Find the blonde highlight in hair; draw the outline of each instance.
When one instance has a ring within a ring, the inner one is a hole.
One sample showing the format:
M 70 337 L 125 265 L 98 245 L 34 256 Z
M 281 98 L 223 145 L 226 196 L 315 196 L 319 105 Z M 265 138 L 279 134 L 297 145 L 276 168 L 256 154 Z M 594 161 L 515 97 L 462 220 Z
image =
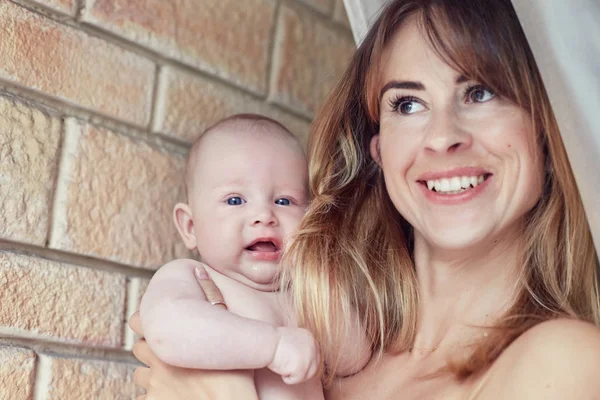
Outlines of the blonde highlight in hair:
M 600 298 L 598 284 L 598 260 L 583 207 L 553 113 L 538 70 L 510 0 L 396 0 L 384 9 L 353 57 L 346 72 L 324 103 L 313 124 L 309 138 L 309 172 L 312 201 L 295 239 L 285 253 L 282 285 L 290 289 L 300 325 L 313 331 L 321 346 L 326 385 L 330 385 L 335 375 L 343 341 L 352 311 L 357 312 L 376 354 L 406 350 L 413 342 L 417 325 L 418 292 L 412 254 L 411 228 L 394 207 L 387 193 L 381 172 L 369 152 L 371 138 L 378 133 L 381 55 L 393 36 L 409 17 L 415 16 L 433 46 L 448 64 L 471 79 L 479 81 L 529 112 L 538 133 L 546 167 L 546 177 L 542 198 L 526 217 L 521 273 L 512 307 L 492 328 L 490 337 L 475 348 L 468 359 L 451 361 L 449 368 L 460 378 L 466 378 L 487 368 L 516 337 L 539 322 L 560 317 L 571 317 L 600 324 Z

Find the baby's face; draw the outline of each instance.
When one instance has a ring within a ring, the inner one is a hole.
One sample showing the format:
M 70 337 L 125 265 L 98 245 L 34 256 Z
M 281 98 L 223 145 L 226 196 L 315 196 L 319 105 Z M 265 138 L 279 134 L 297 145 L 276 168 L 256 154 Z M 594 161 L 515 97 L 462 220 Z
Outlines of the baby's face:
M 191 185 L 189 205 L 192 212 L 198 250 L 204 262 L 225 275 L 258 290 L 274 290 L 278 284 L 272 281 L 277 272 L 285 240 L 295 231 L 302 217 L 308 202 L 307 185 L 307 164 L 304 154 L 291 143 L 288 138 L 275 134 L 260 136 L 244 134 L 237 136 L 228 134 L 211 137 L 198 155 Z

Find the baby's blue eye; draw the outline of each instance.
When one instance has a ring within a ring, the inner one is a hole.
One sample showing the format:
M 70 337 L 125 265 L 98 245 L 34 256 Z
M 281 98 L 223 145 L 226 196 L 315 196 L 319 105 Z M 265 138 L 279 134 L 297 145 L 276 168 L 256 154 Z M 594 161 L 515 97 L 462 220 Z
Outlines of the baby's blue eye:
M 285 198 L 280 198 L 275 201 L 275 204 L 285 206 L 287 206 L 291 204 L 291 201 L 289 199 Z
M 241 197 L 235 196 L 233 197 L 231 197 L 226 200 L 228 205 L 236 206 L 244 204 L 246 202 Z

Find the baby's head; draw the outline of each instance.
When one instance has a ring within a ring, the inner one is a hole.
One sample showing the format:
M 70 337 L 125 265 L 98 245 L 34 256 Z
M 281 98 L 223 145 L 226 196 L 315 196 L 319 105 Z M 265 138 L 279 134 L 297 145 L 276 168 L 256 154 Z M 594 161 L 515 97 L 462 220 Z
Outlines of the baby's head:
M 241 114 L 224 119 L 206 130 L 193 145 L 188 156 L 185 180 L 187 192 L 187 204 L 180 203 L 175 206 L 174 213 L 175 223 L 188 249 L 197 249 L 205 263 L 221 273 L 250 287 L 260 290 L 274 290 L 278 284 L 273 279 L 278 271 L 279 263 L 285 240 L 295 231 L 303 215 L 308 202 L 307 175 L 307 161 L 303 150 L 297 139 L 280 123 L 262 116 L 247 114 Z

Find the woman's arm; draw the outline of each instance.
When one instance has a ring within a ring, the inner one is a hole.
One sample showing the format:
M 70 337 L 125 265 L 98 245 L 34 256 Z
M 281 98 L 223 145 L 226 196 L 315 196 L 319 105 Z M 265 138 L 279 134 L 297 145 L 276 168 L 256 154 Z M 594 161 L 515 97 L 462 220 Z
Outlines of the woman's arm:
M 134 355 L 149 367 L 138 367 L 134 373 L 134 381 L 136 385 L 146 390 L 146 395 L 140 396 L 137 400 L 209 399 L 214 400 L 235 400 L 239 399 L 258 400 L 258 396 L 254 384 L 252 371 L 208 371 L 180 368 L 169 365 L 161 361 L 152 351 L 144 339 L 139 339 L 134 346 Z M 143 336 L 143 330 L 138 312 L 130 318 L 130 327 L 137 333 Z

